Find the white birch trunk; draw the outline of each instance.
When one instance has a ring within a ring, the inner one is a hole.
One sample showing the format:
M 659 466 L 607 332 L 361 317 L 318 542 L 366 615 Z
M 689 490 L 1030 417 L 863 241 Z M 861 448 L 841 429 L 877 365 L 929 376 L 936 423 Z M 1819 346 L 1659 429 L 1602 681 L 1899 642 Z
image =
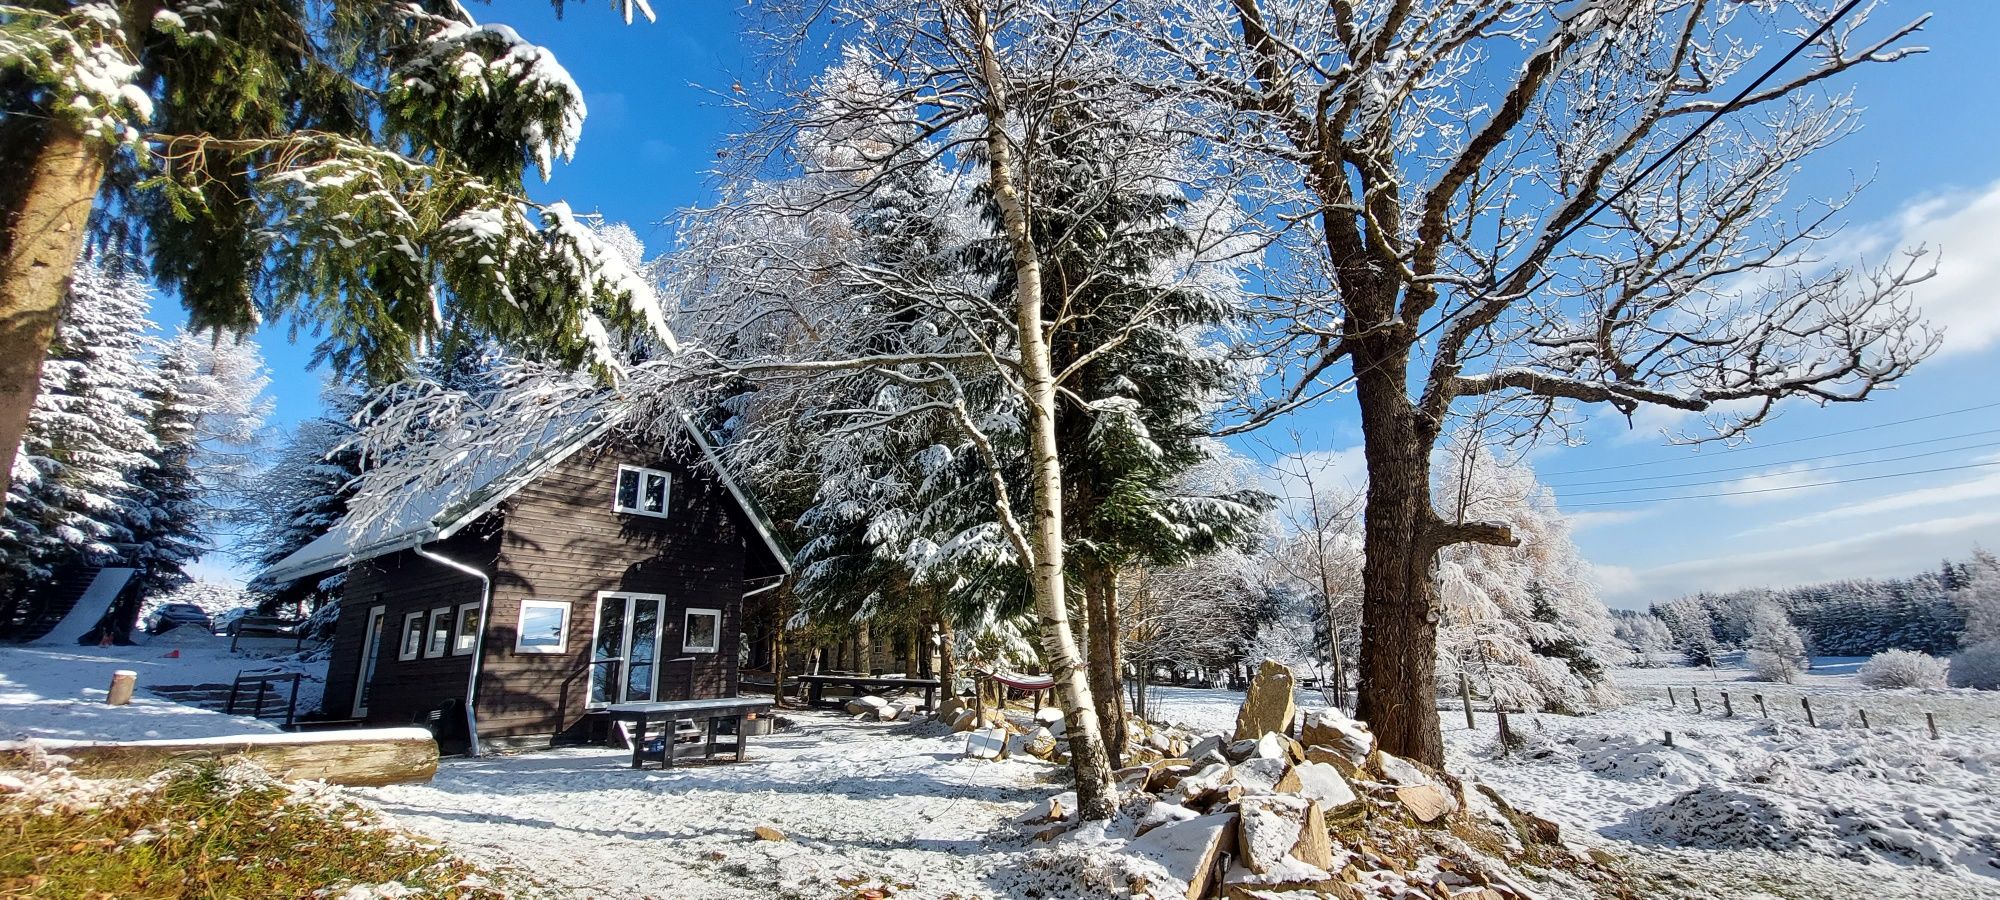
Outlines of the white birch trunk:
M 1081 819 L 1109 819 L 1115 811 L 1116 793 L 1094 701 L 1067 610 L 1062 495 L 1062 469 L 1057 450 L 1056 409 L 1057 395 L 1050 351 L 1044 332 L 1042 282 L 1037 249 L 1014 177 L 1012 147 L 1005 130 L 1005 88 L 985 10 L 974 0 L 965 6 L 979 55 L 980 75 L 986 86 L 986 132 L 990 185 L 1012 253 L 1016 276 L 1015 303 L 1030 440 L 1033 510 L 1027 538 L 1032 549 L 1030 580 L 1045 658 L 1054 677 L 1056 698 L 1067 718 L 1067 733 Z

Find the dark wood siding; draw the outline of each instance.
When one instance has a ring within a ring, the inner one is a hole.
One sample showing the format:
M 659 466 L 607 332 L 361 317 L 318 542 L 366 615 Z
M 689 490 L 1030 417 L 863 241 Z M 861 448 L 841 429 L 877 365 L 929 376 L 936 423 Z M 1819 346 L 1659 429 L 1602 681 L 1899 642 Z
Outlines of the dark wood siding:
M 350 566 L 331 654 L 323 710 L 329 717 L 344 718 L 350 714 L 362 659 L 362 641 L 371 609 L 385 606 L 382 646 L 376 666 L 366 719 L 374 725 L 406 725 L 445 702 L 463 699 L 471 655 L 452 655 L 448 646 L 443 656 L 408 660 L 398 659 L 403 620 L 409 613 L 423 613 L 426 623 L 431 609 L 446 607 L 453 610 L 454 624 L 458 605 L 480 601 L 480 582 L 472 576 L 405 551 Z M 460 535 L 431 548 L 442 556 L 480 568 L 490 568 L 498 545 L 497 536 Z
M 481 735 L 512 736 L 558 733 L 574 727 L 585 712 L 585 662 L 589 660 L 599 592 L 659 594 L 666 597 L 658 682 L 660 698 L 734 695 L 746 553 L 744 520 L 733 499 L 707 470 L 685 462 L 695 454 L 610 437 L 576 454 L 516 493 L 499 510 L 505 521 L 478 699 Z M 526 599 L 569 602 L 571 610 L 565 652 L 560 655 L 515 652 L 521 602 Z M 612 501 L 620 463 L 664 470 L 672 475 L 667 518 L 615 513 Z M 666 662 L 682 656 L 683 622 L 688 608 L 713 608 L 723 612 L 722 639 L 716 653 L 696 654 L 692 662 Z

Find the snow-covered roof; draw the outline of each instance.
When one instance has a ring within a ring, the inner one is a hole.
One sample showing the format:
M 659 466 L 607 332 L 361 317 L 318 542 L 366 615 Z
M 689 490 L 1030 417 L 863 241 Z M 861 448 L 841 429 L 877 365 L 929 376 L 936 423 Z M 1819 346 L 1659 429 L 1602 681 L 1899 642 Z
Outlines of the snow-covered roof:
M 477 444 L 467 447 L 450 465 L 437 467 L 443 474 L 438 482 L 403 486 L 388 497 L 356 497 L 353 511 L 323 535 L 274 564 L 258 576 L 263 582 L 282 583 L 451 537 L 546 472 L 595 441 L 618 423 L 618 416 L 595 406 L 551 418 L 507 445 Z M 789 560 L 751 498 L 735 483 L 705 435 L 683 415 L 683 426 L 782 570 L 789 572 Z

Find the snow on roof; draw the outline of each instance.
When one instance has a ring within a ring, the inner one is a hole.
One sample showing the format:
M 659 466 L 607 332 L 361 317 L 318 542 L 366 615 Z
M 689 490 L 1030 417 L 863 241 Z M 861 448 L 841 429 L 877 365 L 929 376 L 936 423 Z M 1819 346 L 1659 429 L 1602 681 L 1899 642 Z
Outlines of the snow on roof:
M 593 402 L 548 416 L 539 427 L 527 428 L 509 443 L 467 442 L 457 455 L 425 469 L 436 477 L 421 483 L 366 487 L 350 503 L 350 514 L 323 535 L 266 569 L 258 579 L 272 583 L 284 582 L 448 538 L 618 424 L 622 415 Z M 789 557 L 772 533 L 760 509 L 729 474 L 710 441 L 685 414 L 680 419 L 698 449 L 741 510 L 782 572 L 790 572 Z
M 545 419 L 539 428 L 529 428 L 510 444 L 470 443 L 447 465 L 428 467 L 438 475 L 434 482 L 396 485 L 394 489 L 366 488 L 350 501 L 350 513 L 326 533 L 266 569 L 258 578 L 271 582 L 284 582 L 407 549 L 450 536 L 609 429 L 617 420 L 596 407 L 587 407 Z

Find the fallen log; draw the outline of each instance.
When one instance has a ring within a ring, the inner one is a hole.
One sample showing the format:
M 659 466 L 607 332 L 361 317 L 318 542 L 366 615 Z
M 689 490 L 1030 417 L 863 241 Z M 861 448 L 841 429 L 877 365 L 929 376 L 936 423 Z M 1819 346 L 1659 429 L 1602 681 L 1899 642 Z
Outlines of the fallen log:
M 0 743 L 0 767 L 25 767 L 37 753 L 68 758 L 67 769 L 78 776 L 100 778 L 142 778 L 179 764 L 247 760 L 264 768 L 283 781 L 317 780 L 339 785 L 366 786 L 429 781 L 437 770 L 438 748 L 429 730 L 405 727 L 325 732 L 237 735 L 198 739 L 119 742 L 93 742 L 45 739 Z

